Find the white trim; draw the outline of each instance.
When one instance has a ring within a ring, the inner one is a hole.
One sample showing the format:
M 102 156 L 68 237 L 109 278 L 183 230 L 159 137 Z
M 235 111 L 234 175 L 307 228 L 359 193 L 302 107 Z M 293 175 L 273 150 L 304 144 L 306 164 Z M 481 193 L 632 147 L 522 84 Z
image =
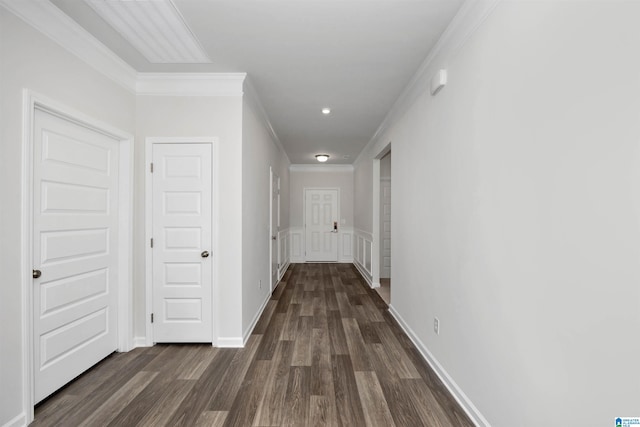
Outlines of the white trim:
M 381 199 L 380 195 L 381 187 L 381 176 L 380 167 L 381 159 L 391 152 L 392 142 L 388 142 L 376 155 L 373 159 L 372 176 L 372 203 L 373 207 L 372 216 L 372 227 L 371 268 L 371 286 L 374 288 L 380 287 L 380 272 L 381 268 L 380 264 L 381 242 L 381 217 L 380 219 Z M 388 181 L 392 180 L 389 176 Z
M 290 164 L 290 160 L 280 140 L 273 127 L 270 119 L 252 82 L 248 75 L 244 81 L 244 99 L 253 106 L 259 116 L 272 139 L 288 163 Z
M 244 348 L 244 342 L 243 337 L 219 337 L 217 340 L 216 347 L 221 348 Z
M 52 3 L 47 1 L 0 0 L 0 4 L 31 26 L 105 76 L 109 78 L 131 92 L 135 91 L 137 73 L 135 69 L 129 65 L 98 40 L 81 26 Z
M 372 268 L 373 265 L 371 257 L 373 256 L 373 236 L 371 233 L 358 229 L 353 229 L 354 241 L 354 246 L 353 263 L 371 288 L 375 288 L 380 286 L 380 284 L 374 282 L 372 272 L 366 267 L 367 261 L 367 248 L 369 248 L 368 254 L 369 260 L 369 264 Z
M 119 190 L 119 231 L 118 258 L 119 278 L 117 288 L 118 295 L 117 350 L 126 352 L 133 348 L 133 317 L 132 313 L 133 289 L 132 257 L 133 239 L 132 231 L 133 189 L 133 136 L 114 127 L 42 95 L 26 89 L 23 92 L 22 177 L 22 217 L 21 244 L 23 249 L 21 257 L 21 285 L 23 290 L 22 351 L 26 361 L 23 365 L 23 402 L 27 424 L 33 420 L 34 395 L 33 314 L 33 278 L 27 273 L 32 269 L 33 251 L 33 129 L 36 108 L 93 130 L 110 136 L 120 142 Z
M 371 233 L 360 229 L 354 228 L 354 234 L 358 236 L 361 236 L 366 239 L 370 241 L 372 241 L 373 237 Z
M 1 427 L 23 427 L 29 425 L 26 421 L 26 416 L 25 412 L 22 412 L 22 413 L 10 420 Z
M 353 263 L 353 236 L 354 234 L 353 227 L 347 226 L 340 226 L 338 236 L 339 236 L 338 243 L 338 262 L 343 263 Z
M 280 178 L 274 171 L 272 166 L 270 166 L 270 179 L 269 184 L 270 188 L 269 207 L 269 272 L 270 292 L 273 292 L 277 285 L 280 278 L 279 270 L 280 256 L 280 235 L 279 231 L 280 215 Z M 273 213 L 274 205 L 273 207 L 274 189 L 273 182 L 275 177 L 277 178 L 278 184 L 277 192 L 278 206 L 276 225 L 275 230 L 273 226 L 274 222 Z M 274 254 L 273 236 L 276 237 L 275 242 L 276 250 Z M 274 261 L 278 265 L 275 272 L 273 267 Z M 275 283 L 271 283 L 274 276 L 274 272 L 276 279 Z
M 280 281 L 284 275 L 290 264 L 290 245 L 289 228 L 278 231 L 278 262 L 280 265 L 278 275 L 278 281 Z
M 136 85 L 136 94 L 141 95 L 174 96 L 243 96 L 243 83 L 247 73 L 138 73 Z
M 469 398 L 456 383 L 454 380 L 428 349 L 427 347 L 418 337 L 392 305 L 390 305 L 388 310 L 417 348 L 422 356 L 443 383 L 449 392 L 460 405 L 476 426 L 490 426 L 489 422 L 485 418 Z
M 446 63 L 450 60 L 491 14 L 501 0 L 466 0 L 440 37 L 394 104 L 368 143 L 353 163 L 358 164 L 369 151 L 372 146 L 376 144 L 394 121 L 405 112 L 422 93 L 429 89 L 432 76 L 441 68 L 447 68 Z
M 147 344 L 147 341 L 145 336 L 135 336 L 133 340 L 133 346 L 134 348 L 145 347 L 149 347 L 151 346 Z
M 290 227 L 289 232 L 289 247 L 290 263 L 301 263 L 305 262 L 304 250 L 304 227 L 300 226 Z
M 353 172 L 355 167 L 351 164 L 335 164 L 337 165 L 329 164 L 331 165 L 323 164 L 291 164 L 289 167 L 290 172 Z
M 149 166 L 153 158 L 153 144 L 160 143 L 210 143 L 212 148 L 212 190 L 213 194 L 212 201 L 212 222 L 211 226 L 212 238 L 212 261 L 211 265 L 212 271 L 211 295 L 212 299 L 212 332 L 211 341 L 213 346 L 220 342 L 217 336 L 217 328 L 218 322 L 216 317 L 220 312 L 217 288 L 219 269 L 219 233 L 218 229 L 219 203 L 218 151 L 219 141 L 217 137 L 145 137 L 145 160 L 144 164 L 145 172 L 145 239 L 144 243 L 145 247 L 145 346 L 154 346 L 153 329 L 150 319 L 150 315 L 153 311 L 153 267 L 152 250 L 149 243 L 153 233 L 152 176 Z
M 354 260 L 353 264 L 360 273 L 361 275 L 365 280 L 369 286 L 370 288 L 374 289 L 377 287 L 381 287 L 379 283 L 378 286 L 374 286 L 374 285 L 371 280 L 371 278 L 366 271 L 366 269 L 357 262 Z
M 271 298 L 272 292 L 269 292 L 258 311 L 256 313 L 254 317 L 249 325 L 243 334 L 242 341 L 242 347 L 245 346 L 255 327 L 266 307 Z

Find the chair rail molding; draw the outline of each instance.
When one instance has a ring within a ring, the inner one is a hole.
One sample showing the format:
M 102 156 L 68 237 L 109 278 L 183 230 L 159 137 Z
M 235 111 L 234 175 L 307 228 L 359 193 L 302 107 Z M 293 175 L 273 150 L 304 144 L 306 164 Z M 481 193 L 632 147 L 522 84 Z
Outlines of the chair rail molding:
M 305 238 L 304 227 L 300 226 L 289 228 L 290 259 L 290 263 L 302 263 L 307 262 L 305 252 Z M 342 226 L 344 227 L 339 228 L 338 237 L 338 258 L 337 262 L 342 263 L 353 263 L 353 251 L 354 231 L 353 227 Z

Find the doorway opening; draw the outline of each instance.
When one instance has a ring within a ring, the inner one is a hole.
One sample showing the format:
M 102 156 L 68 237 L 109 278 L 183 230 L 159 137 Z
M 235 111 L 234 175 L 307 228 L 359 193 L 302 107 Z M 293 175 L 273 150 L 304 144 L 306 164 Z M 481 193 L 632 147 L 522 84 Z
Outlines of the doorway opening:
M 270 234 L 271 238 L 270 251 L 271 287 L 271 291 L 275 290 L 277 284 L 279 280 L 280 259 L 279 254 L 279 249 L 280 243 L 279 238 L 280 216 L 280 179 L 277 174 L 274 173 L 273 168 L 270 168 L 271 195 L 270 210 Z
M 373 158 L 373 201 L 372 224 L 373 239 L 372 250 L 372 286 L 388 305 L 391 301 L 391 266 L 392 262 L 391 225 L 392 206 L 391 201 L 391 141 Z
M 380 159 L 380 242 L 379 260 L 380 272 L 380 287 L 376 289 L 386 303 L 390 304 L 391 268 L 391 150 L 385 156 Z

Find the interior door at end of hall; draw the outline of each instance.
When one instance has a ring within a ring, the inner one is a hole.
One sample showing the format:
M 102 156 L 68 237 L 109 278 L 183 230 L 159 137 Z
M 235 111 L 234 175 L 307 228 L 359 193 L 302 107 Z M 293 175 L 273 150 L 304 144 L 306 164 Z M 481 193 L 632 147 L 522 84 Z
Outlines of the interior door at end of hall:
M 307 189 L 305 192 L 305 235 L 306 261 L 333 262 L 338 262 L 338 190 L 334 189 Z
M 275 173 L 271 173 L 271 253 L 271 290 L 275 289 L 275 287 L 278 281 L 279 265 L 278 242 L 279 218 L 280 210 L 280 179 Z
M 117 349 L 118 242 L 119 192 L 119 141 L 96 130 L 37 109 L 34 116 L 33 169 L 33 315 L 34 395 L 35 403 L 40 401 Z
M 212 146 L 208 143 L 155 143 L 153 148 L 152 198 L 153 264 L 153 337 L 155 342 L 212 342 L 212 184 Z

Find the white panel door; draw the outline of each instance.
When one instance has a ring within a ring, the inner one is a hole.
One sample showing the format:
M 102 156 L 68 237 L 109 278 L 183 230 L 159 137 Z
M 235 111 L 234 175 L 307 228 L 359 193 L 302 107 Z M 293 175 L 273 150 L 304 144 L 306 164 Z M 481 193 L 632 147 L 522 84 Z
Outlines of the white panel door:
M 153 336 L 155 342 L 212 342 L 212 147 L 209 143 L 197 144 L 177 143 L 173 144 L 157 143 L 153 145 L 152 203 L 153 239 Z
M 337 242 L 338 230 L 337 226 L 338 222 L 338 190 L 334 189 L 307 189 L 305 192 L 305 227 L 306 261 L 316 261 L 325 262 L 332 261 L 337 262 L 338 258 L 338 249 Z
M 271 220 L 271 248 L 270 252 L 271 256 L 271 290 L 275 289 L 278 279 L 279 264 L 278 249 L 278 231 L 279 227 L 280 201 L 280 181 L 278 176 L 271 171 L 271 214 L 270 212 Z
M 391 181 L 382 179 L 381 182 L 381 240 L 382 244 L 380 278 L 391 278 Z
M 33 180 L 33 259 L 34 277 L 33 286 L 34 370 L 35 402 L 40 401 L 117 349 L 118 220 L 119 142 L 103 134 L 45 112 L 36 110 L 34 123 Z

